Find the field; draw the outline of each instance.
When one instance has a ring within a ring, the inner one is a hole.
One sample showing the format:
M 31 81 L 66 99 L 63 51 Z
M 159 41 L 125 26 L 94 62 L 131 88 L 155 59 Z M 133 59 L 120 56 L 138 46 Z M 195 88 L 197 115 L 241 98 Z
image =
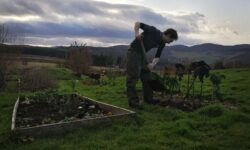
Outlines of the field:
M 184 112 L 175 108 L 156 106 L 144 104 L 144 109 L 140 110 L 134 110 L 138 113 L 134 119 L 122 121 L 116 121 L 104 124 L 98 124 L 94 126 L 86 127 L 74 131 L 63 136 L 35 139 L 35 141 L 30 143 L 21 143 L 11 138 L 10 127 L 12 111 L 14 104 L 18 94 L 14 92 L 8 92 L 0 93 L 0 150 L 50 150 L 87 149 L 94 150 L 99 149 L 130 150 L 157 150 L 161 149 L 180 150 L 188 150 L 192 149 L 199 150 L 245 150 L 250 149 L 250 89 L 250 69 L 229 69 L 227 70 L 218 70 L 212 71 L 226 75 L 226 79 L 223 81 L 222 90 L 224 97 L 224 102 L 219 103 L 207 106 L 191 112 Z M 116 77 L 115 79 L 107 80 L 107 84 L 102 86 L 94 84 L 86 84 L 86 78 L 81 79 L 76 86 L 77 91 L 82 95 L 87 96 L 96 100 L 123 107 L 128 109 L 127 99 L 125 93 L 125 77 Z M 59 81 L 57 90 L 62 93 L 69 93 L 73 91 L 71 87 L 72 83 L 71 79 L 76 79 L 68 69 L 54 69 L 50 71 Z M 209 83 L 205 80 L 205 87 L 204 91 L 206 95 L 210 94 Z M 8 88 L 12 90 L 15 85 L 12 80 Z M 141 89 L 141 84 L 139 84 L 137 89 Z M 30 93 L 21 93 L 24 94 L 32 94 Z M 224 104 L 229 104 L 233 107 Z

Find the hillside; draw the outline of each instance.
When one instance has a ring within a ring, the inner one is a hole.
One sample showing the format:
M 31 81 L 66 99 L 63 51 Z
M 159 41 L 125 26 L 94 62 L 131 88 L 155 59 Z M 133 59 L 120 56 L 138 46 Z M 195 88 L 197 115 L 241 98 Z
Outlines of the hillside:
M 246 44 L 230 46 L 217 45 L 215 44 L 208 43 L 204 44 L 196 45 L 192 46 L 176 45 L 170 46 L 166 46 L 162 54 L 161 63 L 169 63 L 167 62 L 173 63 L 190 60 L 188 61 L 199 60 L 204 60 L 209 63 L 213 63 L 219 60 L 224 60 L 227 62 L 238 61 L 243 64 L 250 64 L 250 44 Z M 67 52 L 73 47 L 40 47 L 26 46 L 18 45 L 20 46 L 8 45 L 4 46 L 7 51 L 19 50 L 22 54 L 37 55 L 54 57 L 65 58 Z M 101 55 L 112 55 L 114 58 L 119 56 L 126 57 L 126 51 L 128 46 L 124 45 L 116 45 L 118 46 L 106 47 L 98 47 L 86 46 L 92 54 Z M 149 52 L 148 57 L 152 58 L 155 54 L 156 49 Z M 242 55 L 245 59 L 240 59 Z

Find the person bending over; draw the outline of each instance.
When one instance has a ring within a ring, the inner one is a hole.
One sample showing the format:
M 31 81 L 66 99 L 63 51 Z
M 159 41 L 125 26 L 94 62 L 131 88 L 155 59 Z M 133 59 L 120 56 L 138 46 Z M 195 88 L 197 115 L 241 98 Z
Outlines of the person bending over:
M 136 22 L 134 28 L 135 34 L 135 38 L 130 45 L 127 51 L 127 64 L 126 68 L 127 70 L 126 81 L 127 95 L 129 106 L 133 108 L 141 108 L 142 105 L 137 94 L 136 87 L 139 78 L 141 79 L 143 86 L 143 96 L 144 102 L 151 104 L 157 103 L 158 101 L 153 99 L 153 92 L 148 83 L 149 78 L 150 80 L 150 72 L 159 61 L 162 52 L 166 44 L 168 44 L 178 39 L 178 35 L 176 30 L 170 28 L 163 32 L 153 26 L 148 25 L 144 23 Z M 142 51 L 148 52 L 153 48 L 158 48 L 154 59 L 149 63 L 145 64 L 144 52 Z M 140 35 L 140 30 L 141 28 L 143 31 Z

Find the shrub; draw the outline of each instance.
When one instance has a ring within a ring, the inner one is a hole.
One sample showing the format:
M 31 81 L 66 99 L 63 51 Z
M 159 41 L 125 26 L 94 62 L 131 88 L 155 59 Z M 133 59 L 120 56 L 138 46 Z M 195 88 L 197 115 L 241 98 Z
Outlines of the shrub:
M 84 45 L 79 45 L 75 42 L 76 43 L 71 45 L 71 49 L 68 54 L 67 62 L 69 67 L 76 75 L 80 77 L 83 74 L 88 74 L 90 67 L 90 66 L 92 63 L 91 55 L 88 50 L 86 46 Z
M 211 74 L 210 76 L 210 80 L 212 84 L 212 90 L 213 88 L 212 93 L 212 101 L 214 98 L 215 95 L 219 100 L 221 100 L 223 99 L 223 96 L 220 89 L 220 86 L 222 82 L 222 80 L 226 78 L 225 75 L 217 74 Z
M 21 80 L 22 82 L 22 87 L 24 90 L 35 91 L 47 89 L 50 89 L 55 88 L 56 84 L 56 79 L 51 75 L 47 69 L 39 68 L 32 68 L 34 69 L 27 70 L 23 75 Z
M 214 64 L 214 69 L 225 69 L 225 67 L 223 61 L 216 61 Z

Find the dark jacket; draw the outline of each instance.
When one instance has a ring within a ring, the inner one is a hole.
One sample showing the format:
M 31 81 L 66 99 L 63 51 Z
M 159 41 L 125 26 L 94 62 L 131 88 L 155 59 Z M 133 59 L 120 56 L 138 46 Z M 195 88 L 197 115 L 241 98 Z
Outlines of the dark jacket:
M 155 57 L 160 57 L 163 49 L 164 49 L 165 45 L 165 44 L 162 40 L 163 33 L 159 30 L 153 26 L 150 26 L 146 24 L 142 23 L 140 23 L 140 27 L 144 32 L 140 35 L 142 35 L 142 37 L 146 52 L 147 52 L 153 48 L 158 48 L 156 53 Z M 140 41 L 137 39 L 135 39 L 130 45 L 134 50 L 138 51 L 142 51 L 142 49 Z

